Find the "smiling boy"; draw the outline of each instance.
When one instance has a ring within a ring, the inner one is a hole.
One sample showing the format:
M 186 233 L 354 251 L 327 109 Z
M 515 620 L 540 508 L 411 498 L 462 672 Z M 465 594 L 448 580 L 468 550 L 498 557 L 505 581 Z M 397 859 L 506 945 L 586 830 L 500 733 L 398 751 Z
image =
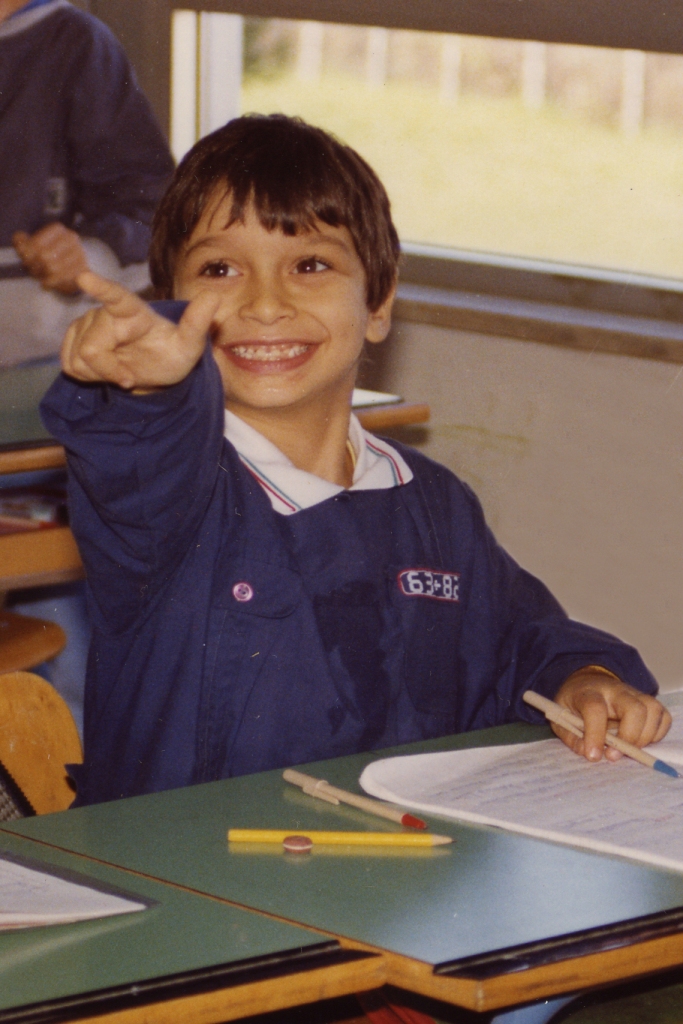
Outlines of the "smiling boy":
M 600 631 L 570 621 L 542 584 L 521 569 L 491 538 L 474 495 L 447 470 L 411 450 L 370 436 L 350 413 L 351 395 L 364 343 L 380 343 L 389 331 L 399 251 L 385 190 L 362 158 L 320 130 L 280 115 L 239 118 L 200 142 L 183 162 L 156 216 L 150 271 L 162 301 L 154 310 L 118 286 L 86 273 L 78 283 L 104 305 L 71 328 L 63 348 L 64 373 L 43 401 L 44 421 L 69 451 L 72 523 L 86 564 L 94 625 L 85 708 L 85 763 L 78 776 L 79 802 L 86 803 L 366 750 L 524 718 L 535 720 L 520 698 L 529 686 L 584 715 L 586 743 L 563 734 L 570 746 L 596 761 L 602 756 L 607 719 L 618 719 L 622 736 L 642 745 L 662 737 L 669 726 L 669 715 L 651 695 L 657 687 L 634 650 Z

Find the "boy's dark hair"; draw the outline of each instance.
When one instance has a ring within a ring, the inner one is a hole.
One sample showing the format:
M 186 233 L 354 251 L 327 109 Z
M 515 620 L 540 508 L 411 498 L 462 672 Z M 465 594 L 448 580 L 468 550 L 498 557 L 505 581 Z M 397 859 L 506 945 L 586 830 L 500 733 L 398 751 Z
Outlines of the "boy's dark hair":
M 366 299 L 369 310 L 375 312 L 387 297 L 396 279 L 400 247 L 386 192 L 374 171 L 356 152 L 327 133 L 296 118 L 277 114 L 244 116 L 236 119 L 199 141 L 180 164 L 154 218 L 150 256 L 151 278 L 158 298 L 171 298 L 176 263 L 216 188 L 224 188 L 233 198 L 229 224 L 242 219 L 252 202 L 261 223 L 268 231 L 278 229 L 291 236 L 312 228 L 316 220 L 349 230 L 366 274 Z

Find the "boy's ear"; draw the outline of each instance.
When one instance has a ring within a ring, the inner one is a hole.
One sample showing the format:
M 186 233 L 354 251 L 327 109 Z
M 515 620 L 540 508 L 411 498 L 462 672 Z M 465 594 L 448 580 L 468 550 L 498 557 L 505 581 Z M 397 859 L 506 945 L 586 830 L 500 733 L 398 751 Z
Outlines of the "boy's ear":
M 391 327 L 391 314 L 396 292 L 396 283 L 394 283 L 388 296 L 377 310 L 369 313 L 368 322 L 366 332 L 366 340 L 372 343 L 378 343 L 384 340 L 388 334 Z

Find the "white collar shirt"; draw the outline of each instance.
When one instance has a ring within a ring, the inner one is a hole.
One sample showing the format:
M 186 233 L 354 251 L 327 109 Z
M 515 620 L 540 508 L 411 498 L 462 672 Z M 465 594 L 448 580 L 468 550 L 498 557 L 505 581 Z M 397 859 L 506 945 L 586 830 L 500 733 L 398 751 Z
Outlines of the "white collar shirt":
M 344 488 L 298 468 L 269 440 L 234 414 L 225 410 L 225 437 L 235 447 L 241 461 L 257 480 L 268 496 L 274 511 L 284 515 L 291 515 L 320 503 L 340 493 Z M 413 478 L 412 472 L 400 453 L 387 443 L 364 430 L 356 416 L 351 414 L 349 430 L 349 440 L 356 458 L 351 491 L 360 490 L 387 489 L 404 485 Z

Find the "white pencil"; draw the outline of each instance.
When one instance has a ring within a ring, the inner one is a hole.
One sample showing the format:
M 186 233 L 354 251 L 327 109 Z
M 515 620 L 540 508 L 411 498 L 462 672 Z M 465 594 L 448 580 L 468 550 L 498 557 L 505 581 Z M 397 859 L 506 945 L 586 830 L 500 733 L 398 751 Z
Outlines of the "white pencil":
M 324 780 L 320 780 L 292 769 L 285 769 L 282 777 L 287 781 L 302 788 L 303 792 L 311 796 L 336 805 L 343 803 L 356 807 L 376 816 L 385 818 L 408 827 L 426 829 L 426 823 L 412 814 L 370 798 L 351 793 L 331 785 Z

